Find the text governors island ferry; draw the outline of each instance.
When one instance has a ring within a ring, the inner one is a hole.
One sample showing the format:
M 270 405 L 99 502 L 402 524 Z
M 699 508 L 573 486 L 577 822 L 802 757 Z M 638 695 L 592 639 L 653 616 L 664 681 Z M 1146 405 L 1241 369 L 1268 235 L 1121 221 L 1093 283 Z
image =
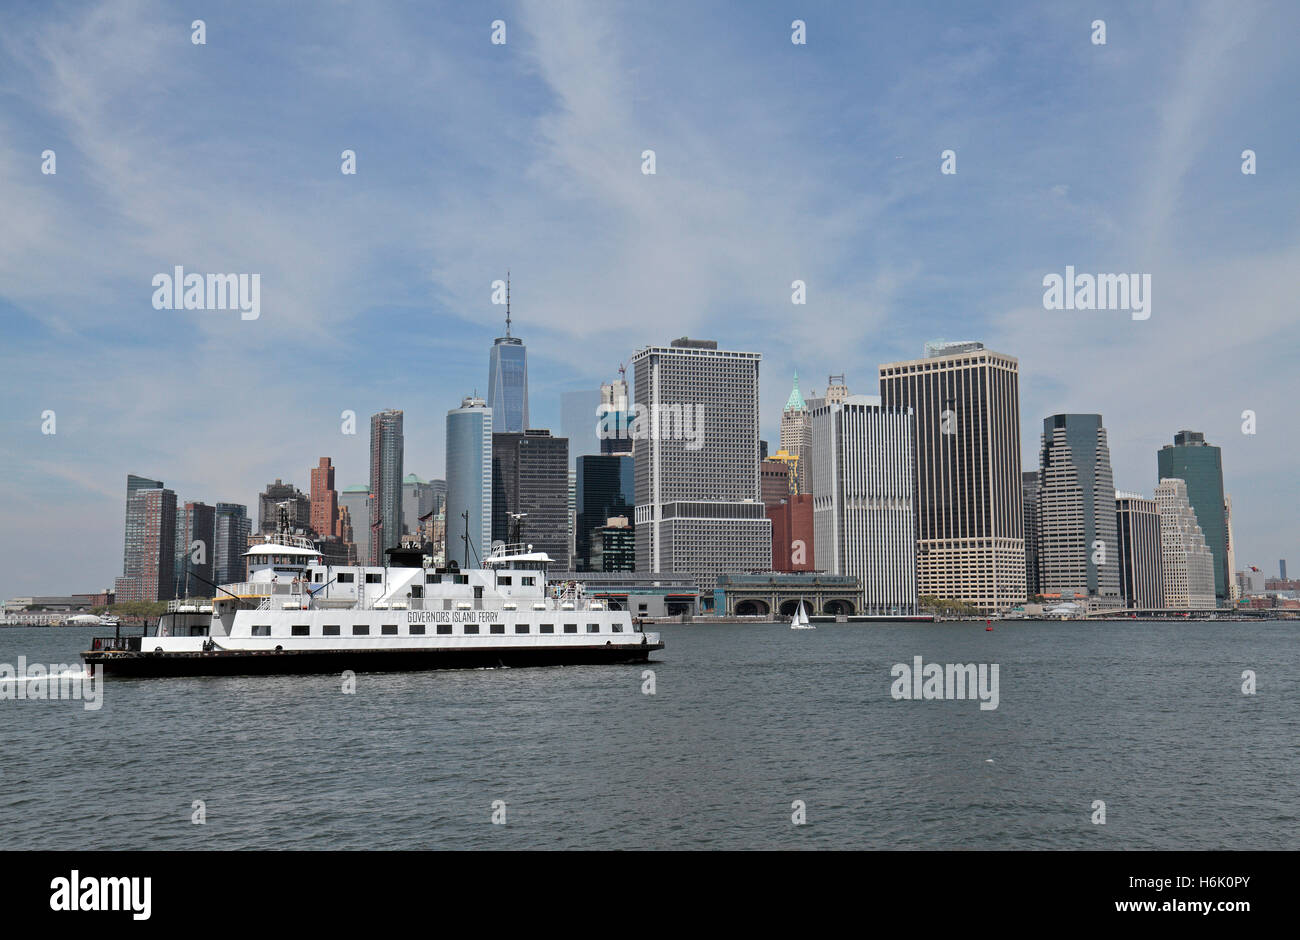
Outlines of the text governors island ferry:
M 98 638 L 82 656 L 89 668 L 102 664 L 105 675 L 148 676 L 412 670 L 450 668 L 646 662 L 651 652 L 664 647 L 657 634 L 644 634 L 627 611 L 610 610 L 575 585 L 548 593 L 546 575 L 549 557 L 526 546 L 500 546 L 485 560 L 483 569 L 461 569 L 454 563 L 434 568 L 419 548 L 390 549 L 388 567 L 326 565 L 311 540 L 281 535 L 248 550 L 248 582 L 220 587 L 210 608 L 173 601 L 151 635 Z

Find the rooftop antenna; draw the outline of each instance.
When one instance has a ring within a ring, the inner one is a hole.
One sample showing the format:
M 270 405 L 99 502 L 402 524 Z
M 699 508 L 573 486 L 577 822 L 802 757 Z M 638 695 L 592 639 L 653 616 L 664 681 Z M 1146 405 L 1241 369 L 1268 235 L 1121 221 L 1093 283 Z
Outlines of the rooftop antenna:
M 510 303 L 510 273 L 508 269 L 507 276 L 507 300 L 506 323 L 506 336 L 508 339 L 511 335 L 510 330 L 511 326 Z

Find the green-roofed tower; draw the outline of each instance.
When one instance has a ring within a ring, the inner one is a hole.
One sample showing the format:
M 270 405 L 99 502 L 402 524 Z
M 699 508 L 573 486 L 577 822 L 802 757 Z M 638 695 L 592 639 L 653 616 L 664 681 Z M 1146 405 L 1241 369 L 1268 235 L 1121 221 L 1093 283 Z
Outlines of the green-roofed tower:
M 795 472 L 798 493 L 803 494 L 810 494 L 811 475 L 808 469 L 808 458 L 811 449 L 812 435 L 811 414 L 799 389 L 797 371 L 794 375 L 793 387 L 782 414 L 780 428 L 780 449 L 799 459 Z

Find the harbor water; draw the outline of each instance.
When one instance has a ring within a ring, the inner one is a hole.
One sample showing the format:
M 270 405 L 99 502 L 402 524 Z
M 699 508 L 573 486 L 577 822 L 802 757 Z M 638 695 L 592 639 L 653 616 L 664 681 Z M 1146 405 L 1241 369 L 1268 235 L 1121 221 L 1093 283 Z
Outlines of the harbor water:
M 784 623 L 657 626 L 667 645 L 649 665 L 359 674 L 350 694 L 345 676 L 105 680 L 101 708 L 73 700 L 0 699 L 0 820 L 11 848 L 100 849 L 1293 849 L 1300 845 L 1300 676 L 1296 622 L 1058 623 L 932 624 L 820 624 L 815 631 L 792 631 Z M 893 666 L 923 663 L 997 665 L 997 708 L 981 708 L 979 699 L 898 699 Z M 0 663 L 81 664 L 78 655 L 103 628 L 0 628 Z M 1255 694 L 1243 693 L 1246 672 L 1254 675 Z

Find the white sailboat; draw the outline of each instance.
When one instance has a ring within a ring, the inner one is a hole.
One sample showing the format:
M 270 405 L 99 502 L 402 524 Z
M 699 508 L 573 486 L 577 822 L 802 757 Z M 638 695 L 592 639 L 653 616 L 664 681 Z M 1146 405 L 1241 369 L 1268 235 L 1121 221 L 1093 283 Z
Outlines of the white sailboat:
M 810 623 L 805 606 L 802 599 L 791 621 L 791 630 L 808 630 L 815 629 L 815 625 Z

